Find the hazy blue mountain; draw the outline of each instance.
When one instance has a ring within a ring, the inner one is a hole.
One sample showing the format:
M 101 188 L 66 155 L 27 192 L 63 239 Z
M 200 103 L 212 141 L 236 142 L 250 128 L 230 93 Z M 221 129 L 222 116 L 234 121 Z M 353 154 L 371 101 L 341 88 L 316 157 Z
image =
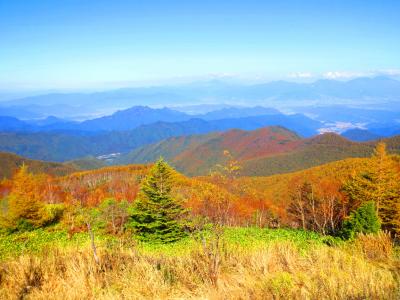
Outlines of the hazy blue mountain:
M 382 137 L 369 131 L 364 129 L 360 129 L 356 128 L 357 129 L 350 129 L 342 133 L 341 135 L 346 138 L 352 141 L 362 142 L 376 140 Z
M 186 113 L 192 115 L 196 115 L 207 114 L 207 113 L 219 110 L 226 108 L 230 108 L 239 107 L 239 106 L 224 104 L 194 104 L 196 105 L 191 105 L 171 106 L 170 108 L 178 111 Z
M 253 107 L 233 107 L 223 108 L 218 110 L 212 111 L 202 115 L 196 116 L 205 120 L 214 120 L 230 118 L 239 118 L 253 116 L 281 114 L 277 109 L 258 106 Z
M 111 109 L 126 108 L 145 103 L 148 105 L 158 105 L 174 103 L 184 103 L 187 98 L 170 92 L 168 87 L 156 87 L 152 88 L 129 88 L 93 93 L 55 93 L 43 95 L 22 98 L 8 101 L 0 102 L 0 106 L 13 106 L 20 105 L 24 106 L 32 104 L 42 106 L 49 106 L 61 104 L 67 104 L 73 107 L 79 107 L 92 108 L 92 110 L 103 109 Z
M 187 120 L 192 117 L 184 113 L 172 110 L 167 108 L 157 109 L 150 108 L 146 106 L 135 106 L 128 109 L 115 112 L 111 115 L 97 118 L 77 123 L 78 122 L 55 122 L 42 127 L 41 130 L 45 131 L 64 130 L 71 130 L 88 132 L 107 131 L 113 131 L 130 130 L 142 125 L 149 124 L 162 121 L 167 122 L 177 122 Z
M 0 115 L 5 116 L 14 117 L 20 119 L 25 119 L 40 118 L 44 117 L 44 114 L 35 112 L 24 106 L 12 106 L 6 107 L 0 106 Z
M 175 122 L 186 121 L 195 118 L 210 120 L 235 119 L 240 118 L 258 116 L 271 115 L 271 119 L 275 122 L 283 122 L 279 117 L 285 119 L 285 115 L 282 114 L 277 110 L 271 108 L 257 107 L 238 107 L 226 108 L 205 114 L 201 115 L 190 115 L 167 108 L 157 109 L 144 106 L 135 106 L 128 109 L 118 111 L 111 115 L 80 122 L 75 122 L 62 119 L 53 116 L 43 119 L 28 120 L 24 130 L 33 131 L 61 131 L 65 132 L 72 131 L 90 132 L 130 130 L 143 125 L 158 122 Z M 231 127 L 234 121 L 229 121 L 228 127 Z
M 379 124 L 373 124 L 370 129 L 368 130 L 374 134 L 385 137 L 389 137 L 400 134 L 400 125 L 397 121 L 397 123 L 385 124 L 381 124 L 378 126 Z
M 0 116 L 0 131 L 19 131 L 28 130 L 31 126 L 27 123 L 20 120 L 16 118 L 7 116 Z
M 400 110 L 378 109 L 370 109 L 350 107 L 342 105 L 335 105 L 331 106 L 320 106 L 312 107 L 314 106 L 299 108 L 296 109 L 298 112 L 312 115 L 315 118 L 321 121 L 328 122 L 339 122 L 362 123 L 383 123 L 400 119 Z
M 76 122 L 63 119 L 52 116 L 46 118 L 29 120 L 24 122 L 14 118 L 4 119 L 0 126 L 0 130 L 15 130 L 38 131 L 80 131 L 84 132 L 99 131 L 128 130 L 133 129 L 141 125 L 162 121 L 169 122 L 175 122 L 187 120 L 193 117 L 184 113 L 165 108 L 159 109 L 154 109 L 144 106 L 136 106 L 125 110 L 118 111 L 111 115 L 80 122 Z M 8 119 L 10 123 L 10 127 L 6 127 Z M 16 121 L 19 121 L 20 125 L 16 126 Z
M 190 115 L 174 110 L 167 108 L 157 109 L 144 106 L 136 106 L 125 110 L 121 110 L 113 114 L 112 115 L 85 121 L 70 128 L 73 128 L 85 131 L 130 130 L 142 125 L 149 124 L 156 122 L 175 122 L 184 121 L 195 118 L 206 120 L 234 119 L 254 116 L 273 115 L 276 117 L 281 114 L 278 110 L 270 108 L 259 107 L 239 107 L 225 108 L 205 114 L 195 115 Z
M 0 102 L 0 107 L 36 105 L 43 106 L 68 105 L 72 107 L 80 107 L 80 110 L 75 110 L 76 114 L 83 115 L 82 110 L 91 109 L 92 112 L 104 111 L 108 112 L 144 104 L 148 105 L 171 106 L 213 103 L 217 104 L 226 103 L 233 105 L 248 103 L 266 106 L 271 106 L 271 102 L 277 106 L 289 106 L 304 105 L 308 103 L 321 106 L 331 105 L 341 103 L 361 105 L 369 104 L 388 103 L 400 100 L 400 81 L 385 77 L 376 77 L 374 78 L 359 78 L 349 81 L 321 80 L 311 83 L 296 83 L 284 81 L 276 81 L 263 84 L 256 84 L 248 85 L 233 83 L 228 83 L 216 80 L 171 86 L 163 86 L 128 88 L 92 93 L 57 93 L 21 98 L 10 101 Z
M 37 126 L 48 126 L 56 124 L 68 123 L 71 121 L 63 119 L 55 117 L 56 116 L 48 116 L 48 117 L 40 119 L 31 120 L 25 121 L 29 124 Z
M 298 109 L 300 111 L 311 116 L 315 121 L 301 114 L 288 116 L 275 109 L 258 106 L 252 107 L 225 107 L 205 114 L 191 115 L 167 108 L 151 108 L 144 106 L 135 106 L 125 110 L 118 111 L 111 115 L 92 119 L 81 122 L 70 121 L 51 116 L 47 118 L 22 121 L 14 118 L 4 119 L 0 125 L 0 130 L 11 131 L 51 131 L 66 134 L 81 135 L 85 136 L 108 131 L 114 131 L 131 130 L 143 125 L 159 122 L 176 122 L 187 121 L 191 119 L 200 119 L 209 121 L 206 132 L 210 131 L 209 126 L 214 130 L 225 130 L 231 128 L 254 129 L 262 126 L 281 125 L 295 131 L 304 136 L 309 136 L 315 133 L 316 129 L 325 128 L 321 131 L 336 131 L 341 132 L 356 125 L 361 125 L 377 136 L 390 136 L 398 134 L 399 130 L 400 113 L 396 111 L 354 108 L 340 105 L 321 107 L 310 107 Z M 219 121 L 217 126 L 211 121 Z M 309 124 L 306 126 L 299 126 L 299 124 Z
M 0 103 L 0 115 L 10 116 L 25 120 L 32 119 L 41 119 L 45 118 L 49 116 L 54 116 L 59 118 L 76 119 L 80 120 L 85 119 L 92 118 L 99 115 L 99 114 L 103 114 L 102 111 L 99 111 L 94 107 L 74 106 L 62 104 L 44 105 L 29 104 L 23 105 L 18 105 L 4 106 L 2 101 Z
M 125 110 L 118 111 L 112 115 L 85 121 L 79 124 L 79 129 L 82 130 L 92 131 L 107 130 L 128 130 L 133 129 L 141 125 L 162 121 L 167 122 L 173 122 L 184 121 L 190 119 L 190 116 L 184 113 L 165 108 L 159 109 L 154 109 L 144 106 L 136 106 Z

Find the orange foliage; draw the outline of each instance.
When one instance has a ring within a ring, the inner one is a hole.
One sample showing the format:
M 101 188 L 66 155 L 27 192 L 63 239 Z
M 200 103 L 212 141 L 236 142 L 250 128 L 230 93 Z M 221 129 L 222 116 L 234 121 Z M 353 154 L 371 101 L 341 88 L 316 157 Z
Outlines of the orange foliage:
M 340 189 L 344 180 L 354 171 L 358 172 L 368 166 L 367 159 L 349 159 L 293 173 L 266 177 L 209 176 L 189 178 L 177 173 L 175 175 L 176 188 L 174 196 L 185 202 L 185 206 L 191 209 L 193 215 L 200 215 L 208 217 L 212 221 L 228 225 L 244 225 L 271 226 L 275 227 L 285 224 L 291 224 L 294 220 L 287 212 L 293 189 L 302 184 L 306 180 L 312 184 L 315 195 L 321 202 L 318 207 L 318 218 L 329 220 L 333 212 L 338 213 L 337 204 L 341 203 L 345 209 L 340 210 L 340 218 L 345 215 L 349 204 Z M 147 173 L 150 166 L 146 165 L 127 165 L 129 166 L 110 167 L 89 171 L 75 173 L 62 177 L 53 177 L 46 175 L 30 175 L 29 181 L 19 180 L 17 176 L 11 181 L 3 180 L 0 184 L 0 195 L 5 196 L 11 192 L 28 191 L 29 197 L 45 203 L 55 203 L 78 204 L 85 206 L 96 206 L 108 197 L 120 201 L 124 200 L 131 202 L 136 199 L 142 180 Z

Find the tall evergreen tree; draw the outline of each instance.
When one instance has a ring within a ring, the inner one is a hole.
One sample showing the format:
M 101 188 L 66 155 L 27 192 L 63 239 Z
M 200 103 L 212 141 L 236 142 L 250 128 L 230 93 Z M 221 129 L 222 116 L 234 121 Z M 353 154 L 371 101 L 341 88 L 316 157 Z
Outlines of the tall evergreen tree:
M 161 157 L 153 167 L 144 181 L 142 185 L 140 194 L 138 198 L 135 202 L 131 214 L 131 218 L 130 227 L 134 228 L 140 240 L 164 242 L 162 243 L 172 242 L 178 240 L 186 235 L 182 223 L 182 217 L 185 213 L 185 210 L 177 200 L 172 197 L 172 191 L 174 180 L 174 171 Z
M 387 154 L 385 143 L 378 143 L 369 164 L 369 169 L 367 173 L 354 175 L 351 180 L 346 183 L 344 187 L 344 190 L 353 202 L 358 206 L 368 201 L 375 201 L 376 209 L 381 220 L 383 228 L 393 231 L 396 231 L 396 220 L 395 220 L 400 201 L 400 176 L 398 167 L 392 157 Z

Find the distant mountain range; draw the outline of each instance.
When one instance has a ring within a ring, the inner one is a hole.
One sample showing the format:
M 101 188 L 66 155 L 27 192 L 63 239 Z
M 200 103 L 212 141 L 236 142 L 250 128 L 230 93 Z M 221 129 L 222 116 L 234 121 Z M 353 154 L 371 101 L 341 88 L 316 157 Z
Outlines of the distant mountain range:
M 237 119 L 246 117 L 265 116 L 271 116 L 272 120 L 279 117 L 286 118 L 286 116 L 277 110 L 272 108 L 259 107 L 229 107 L 198 115 L 190 115 L 179 111 L 166 108 L 152 108 L 145 106 L 135 106 L 125 110 L 119 110 L 111 115 L 92 119 L 80 122 L 74 122 L 62 119 L 52 116 L 42 119 L 36 119 L 23 121 L 13 117 L 0 115 L 0 131 L 68 131 L 81 132 L 121 131 L 134 129 L 140 126 L 160 122 L 178 122 L 187 121 L 193 119 L 200 119 L 210 121 L 228 119 Z
M 13 152 L 30 158 L 53 161 L 65 161 L 90 155 L 97 156 L 115 153 L 126 153 L 144 145 L 154 143 L 170 137 L 225 131 L 233 128 L 251 130 L 272 125 L 278 125 L 285 126 L 303 136 L 310 136 L 316 134 L 321 123 L 299 114 L 292 115 L 274 114 L 268 115 L 254 116 L 206 121 L 201 119 L 192 119 L 180 122 L 158 122 L 139 126 L 130 130 L 106 131 L 100 130 L 108 127 L 120 129 L 122 125 L 128 127 L 129 120 L 125 119 L 125 123 L 118 120 L 114 124 L 115 118 L 96 119 L 89 125 L 97 124 L 91 128 L 100 128 L 98 132 L 88 132 L 88 123 L 73 123 L 74 127 L 68 127 L 68 123 L 61 123 L 60 128 L 54 125 L 47 125 L 40 127 L 16 120 L 12 130 L 9 126 L 6 131 L 0 132 L 0 151 Z M 25 126 L 32 126 L 29 131 Z M 145 120 L 145 118 L 141 118 L 138 122 Z M 178 114 L 179 119 L 182 114 Z M 135 119 L 131 122 L 134 124 Z
M 0 102 L 0 115 L 14 116 L 19 118 L 34 117 L 45 117 L 52 115 L 59 117 L 77 118 L 87 116 L 91 114 L 106 114 L 117 110 L 139 105 L 164 106 L 188 105 L 206 103 L 222 104 L 227 103 L 234 105 L 250 103 L 256 105 L 280 107 L 291 107 L 312 105 L 317 106 L 326 106 L 339 104 L 352 105 L 357 105 L 361 107 L 377 105 L 382 108 L 393 108 L 392 103 L 400 100 L 400 81 L 385 77 L 376 77 L 374 78 L 358 78 L 346 82 L 333 80 L 321 80 L 311 83 L 298 83 L 283 81 L 277 81 L 261 84 L 246 85 L 229 83 L 217 80 L 170 86 L 162 86 L 129 88 L 93 93 L 57 93 L 34 96 Z
M 313 83 L 298 83 L 279 81 L 262 84 L 242 85 L 223 82 L 216 80 L 176 86 L 165 86 L 141 88 L 129 88 L 103 92 L 37 95 L 0 103 L 0 151 L 12 152 L 31 159 L 61 162 L 75 160 L 76 167 L 84 166 L 94 168 L 117 160 L 121 162 L 143 162 L 152 161 L 160 155 L 166 156 L 181 170 L 189 174 L 205 173 L 215 163 L 221 161 L 221 149 L 231 148 L 244 164 L 244 174 L 265 175 L 278 170 L 284 172 L 348 157 L 369 155 L 373 146 L 368 141 L 400 135 L 400 82 L 386 77 L 360 78 L 348 81 L 320 80 Z M 314 137 L 318 134 L 332 131 L 339 133 L 344 137 L 326 134 Z M 272 107 L 284 107 L 288 115 Z M 274 129 L 260 129 L 267 126 L 281 126 Z M 141 103 L 164 108 L 151 108 Z M 248 107 L 245 103 L 252 103 L 253 107 Z M 170 105 L 175 108 L 164 107 Z
M 344 137 L 354 141 L 366 141 L 400 134 L 400 115 L 394 111 L 372 110 L 356 108 L 348 108 L 340 106 L 310 108 L 306 111 L 311 117 L 300 114 L 285 115 L 273 108 L 257 107 L 227 107 L 199 115 L 192 115 L 167 108 L 161 108 L 157 109 L 144 106 L 136 106 L 125 110 L 117 111 L 112 115 L 79 122 L 74 122 L 51 116 L 44 119 L 30 120 L 23 121 L 13 117 L 5 116 L 0 116 L 0 151 L 7 151 L 19 154 L 30 158 L 54 161 L 64 161 L 87 156 L 102 156 L 123 154 L 149 144 L 158 142 L 171 137 L 185 136 L 197 134 L 205 134 L 233 129 L 252 130 L 268 126 L 282 126 L 297 133 L 300 137 L 310 137 L 324 131 L 340 131 Z M 361 126 L 367 129 L 354 129 L 355 126 Z M 335 115 L 338 121 L 334 122 Z M 353 128 L 346 131 L 347 127 Z
M 295 133 L 282 127 L 268 127 L 252 131 L 232 130 L 226 132 L 203 135 L 170 138 L 155 144 L 144 146 L 118 158 L 116 162 L 120 164 L 137 163 L 147 163 L 155 161 L 159 156 L 163 156 L 180 171 L 188 175 L 206 175 L 218 164 L 224 164 L 225 158 L 223 154 L 224 150 L 229 150 L 234 157 L 240 161 L 243 167 L 242 174 L 252 176 L 264 176 L 295 171 L 350 157 L 366 157 L 371 155 L 377 142 L 361 143 L 352 142 L 336 134 L 328 133 L 305 139 L 301 138 Z M 400 149 L 400 135 L 386 140 L 390 151 L 398 153 Z
M 193 119 L 199 119 L 210 121 L 229 119 L 241 119 L 247 117 L 268 116 L 272 119 L 276 119 L 280 116 L 286 116 L 276 109 L 259 106 L 251 107 L 227 107 L 221 108 L 202 114 L 194 115 L 181 112 L 174 109 L 166 108 L 152 108 L 145 106 L 135 106 L 125 110 L 119 110 L 111 115 L 92 119 L 80 122 L 70 121 L 52 116 L 42 119 L 35 119 L 22 121 L 14 117 L 0 115 L 0 131 L 57 131 L 81 133 L 131 130 L 143 125 L 159 122 L 178 122 L 187 121 Z M 343 132 L 348 129 L 359 128 L 367 129 L 376 136 L 392 136 L 400 133 L 400 111 L 393 110 L 371 109 L 365 109 L 334 105 L 336 106 L 316 107 L 310 107 L 296 108 L 300 113 L 308 116 L 314 120 L 315 124 L 319 122 L 320 127 L 319 132 Z M 278 123 L 265 125 L 281 125 L 297 131 L 296 128 L 290 128 L 291 125 Z

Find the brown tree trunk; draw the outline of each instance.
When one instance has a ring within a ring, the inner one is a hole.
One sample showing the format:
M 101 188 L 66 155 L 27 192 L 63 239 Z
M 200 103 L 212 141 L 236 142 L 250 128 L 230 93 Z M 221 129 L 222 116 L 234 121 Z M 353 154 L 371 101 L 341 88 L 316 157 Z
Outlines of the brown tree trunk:
M 100 261 L 98 255 L 97 256 L 97 251 L 94 239 L 94 234 L 92 230 L 90 222 L 87 222 L 87 227 L 90 237 L 91 241 L 91 245 L 93 253 L 94 258 L 96 263 L 99 264 Z

